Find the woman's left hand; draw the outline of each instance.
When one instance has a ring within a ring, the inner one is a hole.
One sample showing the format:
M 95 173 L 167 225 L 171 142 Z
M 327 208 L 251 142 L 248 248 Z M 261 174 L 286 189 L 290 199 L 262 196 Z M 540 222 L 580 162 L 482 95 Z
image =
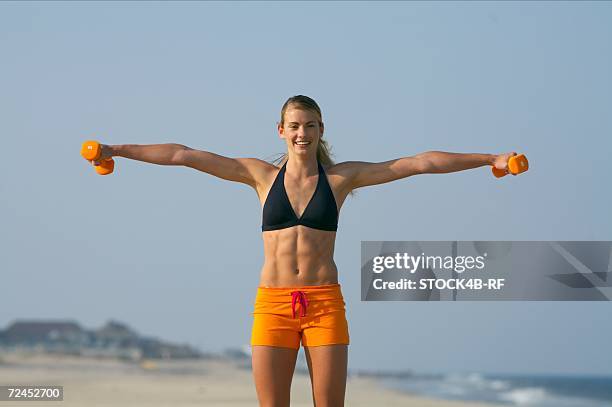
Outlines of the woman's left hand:
M 507 174 L 508 172 L 508 161 L 512 156 L 516 156 L 518 154 L 515 152 L 509 152 L 511 153 L 502 154 L 497 156 L 494 161 L 494 167 L 498 169 L 506 171 Z

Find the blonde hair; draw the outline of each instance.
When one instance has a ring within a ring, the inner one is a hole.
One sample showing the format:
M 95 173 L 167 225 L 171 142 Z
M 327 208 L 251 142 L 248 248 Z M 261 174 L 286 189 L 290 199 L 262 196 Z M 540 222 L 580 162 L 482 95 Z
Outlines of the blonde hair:
M 288 99 L 284 104 L 281 110 L 279 126 L 284 127 L 284 115 L 289 107 L 313 112 L 318 116 L 319 126 L 323 126 L 321 109 L 318 105 L 312 98 L 302 95 L 297 95 Z M 317 147 L 317 159 L 323 166 L 330 166 L 336 163 L 331 158 L 332 155 L 331 149 L 326 140 L 321 137 Z M 287 153 L 280 153 L 279 156 L 271 161 L 274 165 L 278 166 L 284 163 L 288 158 Z

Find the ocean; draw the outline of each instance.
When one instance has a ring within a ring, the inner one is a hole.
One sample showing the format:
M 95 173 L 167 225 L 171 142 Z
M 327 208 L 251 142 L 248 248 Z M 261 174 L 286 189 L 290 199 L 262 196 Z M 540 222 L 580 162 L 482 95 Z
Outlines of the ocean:
M 546 407 L 612 407 L 612 376 L 578 376 L 544 375 L 498 375 L 474 373 L 467 374 L 455 374 L 418 376 L 400 379 L 384 379 L 383 385 L 395 389 L 429 397 L 450 400 L 479 401 L 511 406 Z

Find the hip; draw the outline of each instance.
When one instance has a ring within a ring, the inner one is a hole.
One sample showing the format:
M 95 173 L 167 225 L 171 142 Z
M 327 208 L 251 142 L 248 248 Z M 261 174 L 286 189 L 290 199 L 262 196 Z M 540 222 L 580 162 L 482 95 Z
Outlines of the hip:
M 340 284 L 336 284 L 315 285 L 288 287 L 258 287 L 254 305 L 253 314 L 270 314 L 288 317 L 290 318 L 319 316 L 334 313 L 345 313 L 345 304 Z

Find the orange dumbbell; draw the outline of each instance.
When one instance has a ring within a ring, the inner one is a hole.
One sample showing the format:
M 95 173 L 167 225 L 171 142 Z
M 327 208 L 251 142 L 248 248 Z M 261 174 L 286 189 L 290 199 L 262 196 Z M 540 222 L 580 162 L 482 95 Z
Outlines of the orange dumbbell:
M 84 142 L 81 149 L 81 154 L 86 160 L 91 161 L 99 161 L 102 151 L 102 147 L 100 143 L 92 140 L 87 140 L 89 141 Z M 101 160 L 99 165 L 94 166 L 97 173 L 101 175 L 107 175 L 112 173 L 114 169 L 114 161 L 111 157 L 107 159 Z
M 524 154 L 520 154 L 515 156 L 510 157 L 508 161 L 508 171 L 498 169 L 494 166 L 492 167 L 492 171 L 495 177 L 499 178 L 503 177 L 508 174 L 517 175 L 528 170 L 529 168 L 529 164 L 527 159 Z

